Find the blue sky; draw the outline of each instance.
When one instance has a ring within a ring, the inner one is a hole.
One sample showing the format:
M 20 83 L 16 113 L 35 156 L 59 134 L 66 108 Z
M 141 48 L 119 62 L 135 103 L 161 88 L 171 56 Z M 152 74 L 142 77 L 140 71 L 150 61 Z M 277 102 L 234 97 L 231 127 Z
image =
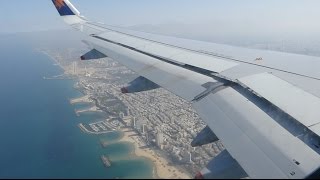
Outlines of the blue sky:
M 226 33 L 251 34 L 296 33 L 308 35 L 320 33 L 320 13 L 319 9 L 320 5 L 320 0 L 267 0 L 263 1 L 251 0 L 70 0 L 80 11 L 84 15 L 90 19 L 103 22 L 114 25 L 129 26 L 144 24 L 148 24 L 157 25 L 161 24 L 172 25 L 187 24 L 193 26 L 192 30 L 200 33 Z M 0 9 L 0 18 L 1 26 L 0 33 L 10 32 L 33 31 L 68 28 L 62 21 L 55 10 L 51 0 L 3 0 Z

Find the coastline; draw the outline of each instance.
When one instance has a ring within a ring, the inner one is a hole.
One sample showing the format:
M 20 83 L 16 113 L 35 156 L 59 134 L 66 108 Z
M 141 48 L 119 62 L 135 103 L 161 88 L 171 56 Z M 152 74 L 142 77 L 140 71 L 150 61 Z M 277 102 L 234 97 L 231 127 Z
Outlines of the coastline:
M 169 165 L 168 160 L 165 158 L 159 155 L 151 148 L 145 146 L 144 142 L 139 139 L 139 135 L 134 131 L 130 128 L 124 128 L 119 130 L 123 132 L 123 137 L 117 141 L 120 142 L 126 142 L 134 144 L 134 150 L 133 155 L 146 158 L 152 161 L 153 165 L 153 178 L 168 179 L 192 179 L 192 177 L 178 168 L 173 165 Z M 58 58 L 51 55 L 47 51 L 39 50 L 44 54 L 54 61 L 56 65 L 57 65 L 63 70 L 63 74 L 67 75 L 71 75 L 71 68 L 67 67 L 60 64 Z M 83 92 L 76 88 L 74 88 L 83 94 L 83 96 L 77 98 L 69 99 L 70 104 L 76 104 L 80 102 L 87 103 L 91 102 L 87 94 Z M 99 112 L 99 107 L 95 104 L 90 108 L 95 112 Z M 80 130 L 84 133 L 88 133 L 80 122 L 78 126 Z M 95 133 L 89 133 L 90 134 L 97 134 Z
M 150 159 L 154 164 L 154 175 L 153 173 L 154 178 L 167 179 L 191 179 L 191 177 L 174 166 L 168 164 L 168 161 L 164 158 L 160 156 L 157 155 L 153 150 L 148 147 L 145 146 L 144 142 L 143 142 L 137 137 L 140 136 L 136 134 L 136 132 L 129 128 L 125 128 L 120 130 L 124 133 L 122 138 L 118 141 L 123 142 L 129 142 L 134 144 L 134 152 L 136 156 L 144 157 Z

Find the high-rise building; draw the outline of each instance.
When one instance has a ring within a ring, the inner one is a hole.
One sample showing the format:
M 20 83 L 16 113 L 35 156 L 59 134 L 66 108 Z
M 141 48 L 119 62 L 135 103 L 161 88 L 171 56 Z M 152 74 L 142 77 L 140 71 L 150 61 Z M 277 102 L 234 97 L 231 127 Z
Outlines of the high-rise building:
M 85 68 L 85 75 L 86 77 L 90 77 L 91 75 L 88 71 L 86 65 Z
M 156 135 L 156 143 L 158 147 L 162 147 L 160 146 L 162 145 L 164 140 L 163 133 L 159 131 Z
M 136 129 L 140 131 L 140 133 L 142 129 L 142 125 L 145 124 L 146 124 L 146 122 L 145 118 L 141 117 L 140 116 L 138 120 L 136 120 Z
M 127 116 L 130 116 L 130 110 L 131 109 L 127 108 Z
M 149 144 L 149 136 L 147 132 L 145 135 L 147 144 Z
M 136 126 L 136 117 L 133 117 L 132 120 L 132 127 L 135 128 Z
M 147 129 L 147 125 L 146 124 L 142 124 L 142 133 L 145 134 L 147 130 L 146 127 Z
M 73 74 L 76 75 L 77 73 L 77 62 L 75 60 L 73 63 Z
M 189 151 L 188 153 L 189 159 L 189 163 L 193 163 L 192 159 L 192 155 Z

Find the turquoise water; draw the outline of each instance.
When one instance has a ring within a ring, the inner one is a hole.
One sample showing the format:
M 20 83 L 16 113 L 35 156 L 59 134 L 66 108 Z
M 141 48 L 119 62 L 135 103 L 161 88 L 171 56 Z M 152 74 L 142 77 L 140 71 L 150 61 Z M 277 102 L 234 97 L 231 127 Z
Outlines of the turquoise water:
M 74 82 L 69 80 L 43 80 L 42 77 L 47 76 L 61 74 L 61 70 L 56 66 L 52 66 L 53 62 L 46 56 L 36 52 L 28 43 L 13 37 L 9 38 L 0 37 L 0 84 L 0 171 L 0 178 L 152 178 L 152 166 L 151 162 L 141 158 L 129 158 L 132 151 L 132 145 L 118 142 L 119 138 L 117 134 L 93 135 L 85 134 L 76 126 L 80 123 L 85 123 L 93 121 L 101 116 L 101 114 L 88 113 L 77 117 L 74 112 L 75 108 L 83 107 L 86 105 L 71 106 L 68 99 L 81 96 L 81 93 L 73 89 Z M 102 163 L 100 157 L 103 153 L 111 157 L 113 167 L 105 168 Z M 104 148 L 100 144 L 101 138 L 113 144 Z

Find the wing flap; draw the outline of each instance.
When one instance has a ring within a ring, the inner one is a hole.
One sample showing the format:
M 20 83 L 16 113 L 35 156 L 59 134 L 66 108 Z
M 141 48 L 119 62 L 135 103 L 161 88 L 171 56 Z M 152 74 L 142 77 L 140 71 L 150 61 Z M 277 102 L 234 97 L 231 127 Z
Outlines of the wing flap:
M 320 113 L 319 109 L 320 105 L 320 99 L 317 97 L 273 75 L 269 73 L 263 73 L 245 77 L 239 79 L 239 81 L 273 104 L 278 107 L 291 116 L 304 125 L 309 128 L 315 125 L 320 123 Z M 318 135 L 320 135 L 320 131 L 314 128 L 314 132 Z
M 192 104 L 201 117 L 222 141 L 230 153 L 241 165 L 251 178 L 303 178 L 316 169 L 320 161 L 318 154 L 311 149 L 281 126 L 254 104 L 241 94 L 232 88 L 228 88 L 213 94 L 211 94 L 200 101 Z M 295 160 L 299 162 L 297 166 Z

